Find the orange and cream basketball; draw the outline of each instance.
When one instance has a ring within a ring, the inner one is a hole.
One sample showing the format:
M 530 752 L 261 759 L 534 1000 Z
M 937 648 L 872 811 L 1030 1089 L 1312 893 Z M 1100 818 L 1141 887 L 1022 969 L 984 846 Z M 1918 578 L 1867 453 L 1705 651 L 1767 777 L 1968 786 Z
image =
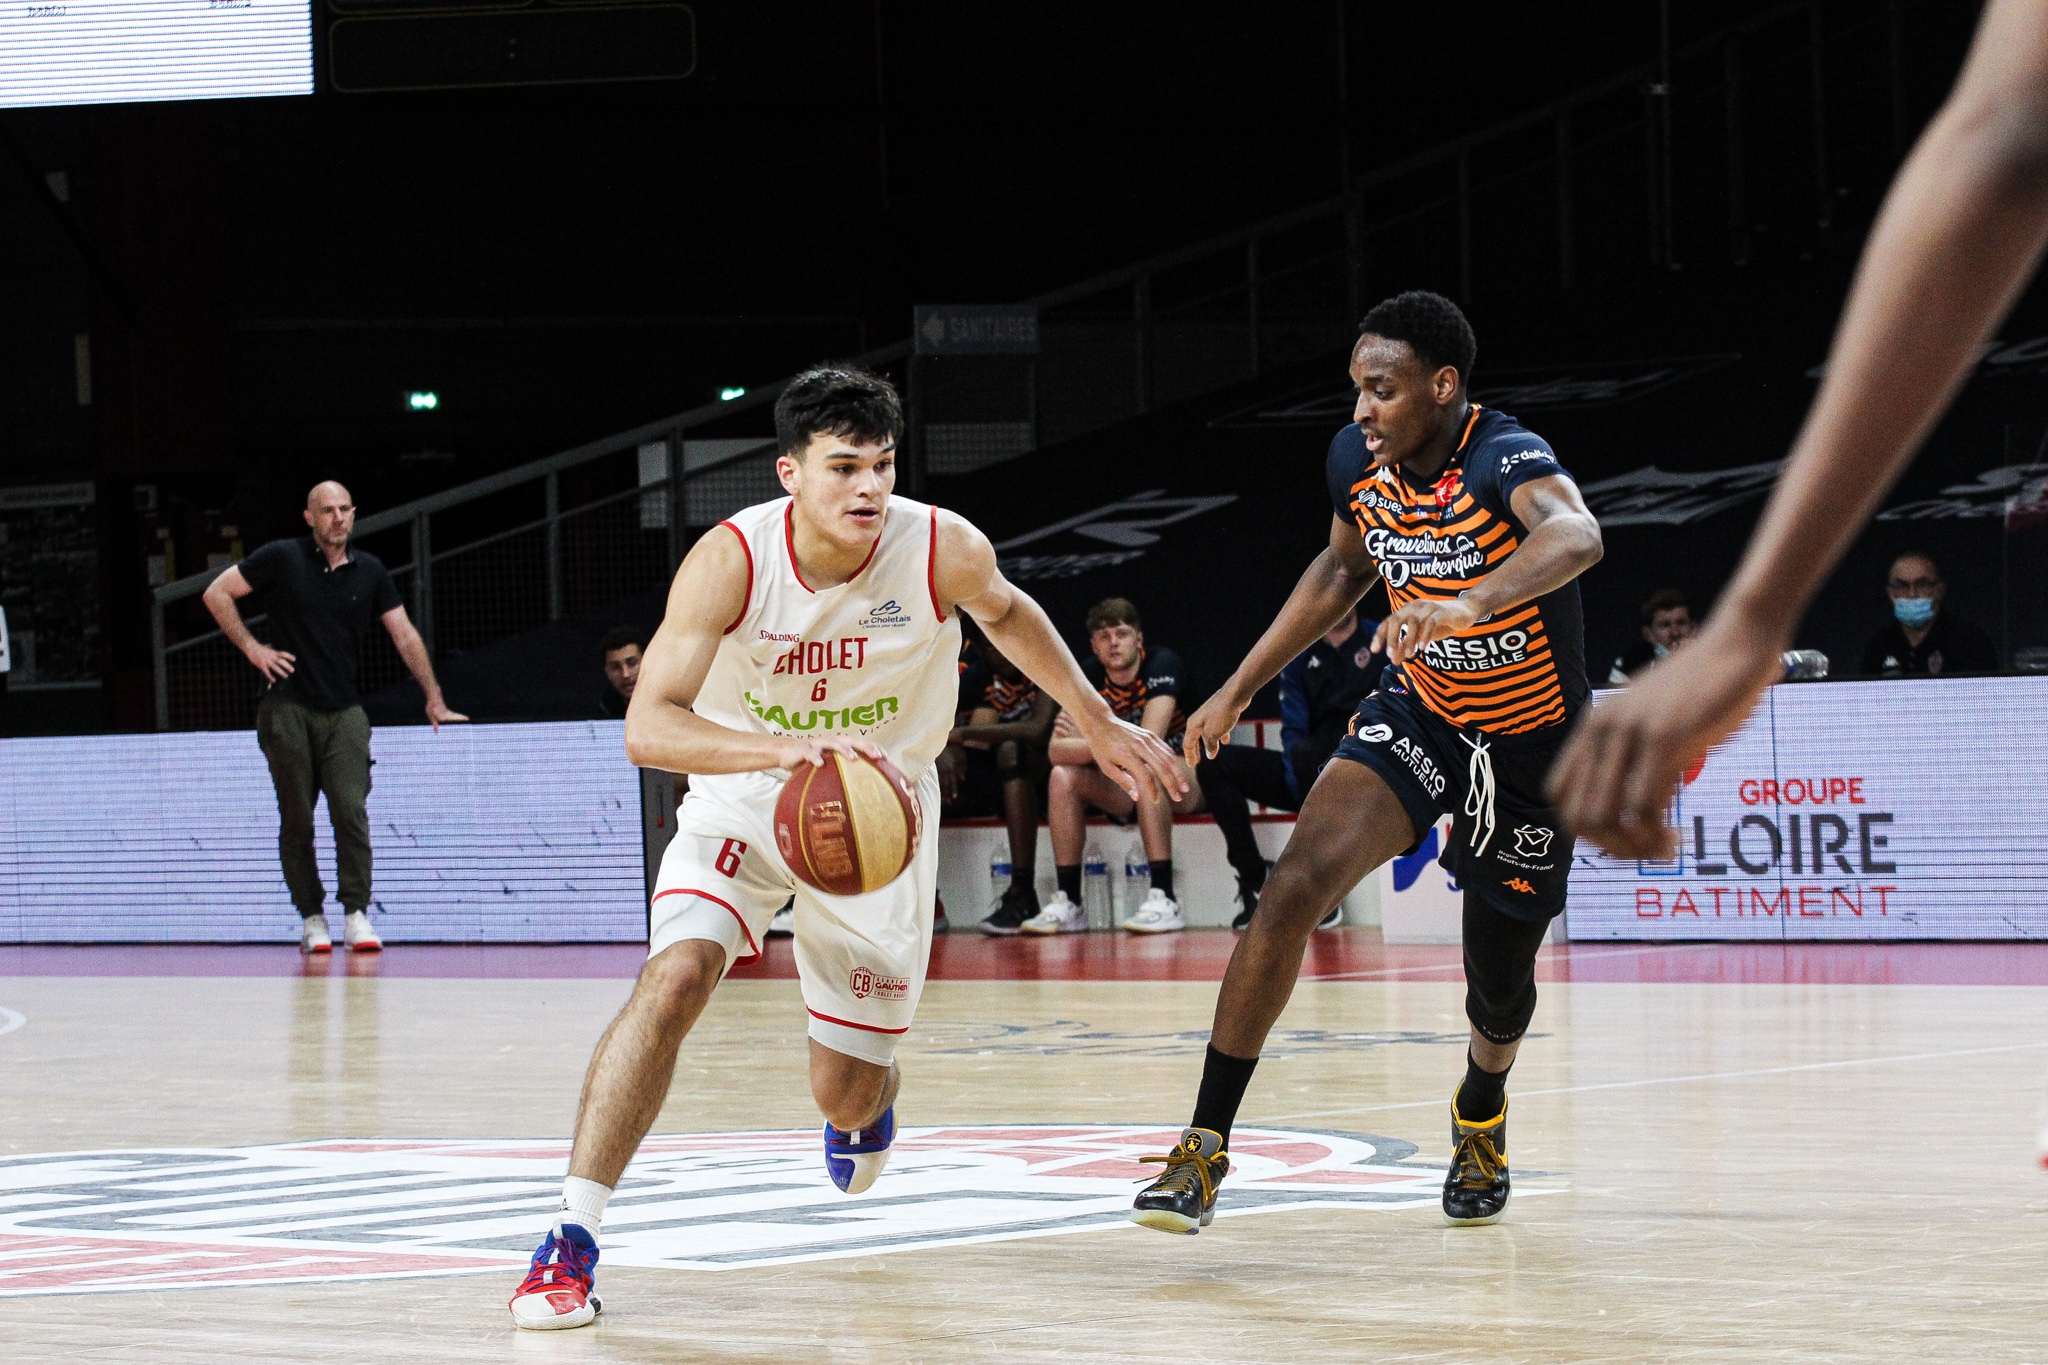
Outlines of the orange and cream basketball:
M 899 771 L 885 758 L 876 760 L 857 754 L 828 753 L 820 766 L 802 765 L 793 774 L 778 797 L 774 820 L 777 846 L 792 873 L 804 883 L 831 895 L 855 895 L 875 891 L 895 880 L 909 865 L 918 847 L 921 829 L 920 806 Z

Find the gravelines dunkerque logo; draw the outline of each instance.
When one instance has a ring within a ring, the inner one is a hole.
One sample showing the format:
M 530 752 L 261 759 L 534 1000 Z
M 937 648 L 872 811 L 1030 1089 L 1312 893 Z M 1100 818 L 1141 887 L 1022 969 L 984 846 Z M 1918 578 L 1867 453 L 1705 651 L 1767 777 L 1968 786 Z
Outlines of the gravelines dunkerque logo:
M 223 1149 L 169 1149 L 14 1156 L 0 1159 L 0 1297 L 497 1272 L 516 1276 L 557 1205 L 568 1149 L 561 1140 L 334 1140 Z M 1137 1159 L 1169 1150 L 1179 1131 L 1155 1126 L 1015 1125 L 901 1129 L 887 1174 L 866 1194 L 848 1198 L 830 1185 L 815 1129 L 651 1137 L 627 1172 L 605 1218 L 603 1265 L 714 1271 L 1122 1227 L 1137 1184 L 1160 1170 Z M 1437 1206 L 1444 1169 L 1410 1160 L 1415 1145 L 1374 1135 L 1239 1127 L 1232 1142 L 1233 1172 L 1217 1209 L 1220 1218 L 1304 1208 L 1410 1209 Z

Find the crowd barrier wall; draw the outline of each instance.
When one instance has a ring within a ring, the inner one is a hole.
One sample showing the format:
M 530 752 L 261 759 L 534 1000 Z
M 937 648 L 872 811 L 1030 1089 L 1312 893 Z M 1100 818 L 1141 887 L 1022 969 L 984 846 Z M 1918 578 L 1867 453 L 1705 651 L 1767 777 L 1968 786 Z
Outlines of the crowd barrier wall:
M 1851 682 L 1774 686 L 1748 723 L 1690 774 L 1668 816 L 1680 835 L 1678 856 L 1666 863 L 1611 859 L 1582 843 L 1571 879 L 1568 933 L 1573 940 L 2048 939 L 2048 678 L 2005 677 Z
M 1669 814 L 1680 835 L 1679 856 L 1667 862 L 1617 861 L 1581 844 L 1572 875 L 1568 932 L 1574 940 L 2048 939 L 2048 678 L 1980 678 L 1774 687 L 1749 723 L 1691 774 Z M 0 942 L 293 942 L 297 928 L 277 864 L 274 793 L 251 731 L 8 739 L 0 742 Z M 639 779 L 624 759 L 620 721 L 380 728 L 370 807 L 376 860 L 375 922 L 390 942 L 643 941 L 646 841 Z M 1451 932 L 1455 887 L 1422 855 L 1390 865 L 1347 899 L 1348 923 L 1387 923 L 1390 936 L 1440 938 Z M 1185 911 L 1195 926 L 1227 923 L 1234 889 L 1213 823 L 1197 818 L 1176 831 L 1176 868 Z M 941 885 L 962 928 L 986 912 L 992 893 L 988 863 L 1002 832 L 989 822 L 947 826 Z M 1117 880 L 1135 830 L 1093 830 Z M 1290 819 L 1261 819 L 1260 840 L 1273 857 L 1293 830 Z M 332 895 L 333 848 L 322 803 L 315 843 Z M 1040 847 L 1040 889 L 1050 892 L 1051 850 Z M 1496 837 L 1542 839 L 1505 828 Z
M 252 730 L 8 739 L 0 742 L 0 942 L 296 942 L 298 926 L 278 865 L 278 813 L 267 768 Z M 388 942 L 645 941 L 641 817 L 637 774 L 624 760 L 621 721 L 380 728 L 373 733 L 373 788 L 368 802 L 375 862 L 373 920 Z M 316 846 L 334 918 L 333 842 L 324 797 L 316 814 Z

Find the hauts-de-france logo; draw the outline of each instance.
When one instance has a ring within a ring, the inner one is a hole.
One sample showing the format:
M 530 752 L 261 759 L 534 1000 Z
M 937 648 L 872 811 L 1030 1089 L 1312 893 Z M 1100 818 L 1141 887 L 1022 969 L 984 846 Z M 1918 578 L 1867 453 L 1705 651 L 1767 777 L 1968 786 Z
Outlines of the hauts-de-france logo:
M 516 1278 L 556 1207 L 569 1149 L 561 1140 L 333 1140 L 225 1149 L 172 1149 L 20 1155 L 0 1159 L 0 1297 L 485 1273 Z M 816 1129 L 651 1137 L 627 1171 L 605 1222 L 603 1264 L 712 1271 L 1102 1229 L 1133 1229 L 1125 1218 L 1137 1183 L 1158 1173 L 1137 1158 L 1171 1148 L 1177 1128 L 1072 1124 L 900 1129 L 889 1171 L 869 1192 L 850 1198 L 835 1190 L 823 1169 Z M 1312 1207 L 1399 1210 L 1437 1206 L 1444 1169 L 1411 1160 L 1414 1144 L 1365 1134 L 1239 1127 L 1232 1137 L 1233 1172 L 1217 1210 L 1220 1218 Z M 1517 1195 L 1543 1193 L 1518 1177 Z

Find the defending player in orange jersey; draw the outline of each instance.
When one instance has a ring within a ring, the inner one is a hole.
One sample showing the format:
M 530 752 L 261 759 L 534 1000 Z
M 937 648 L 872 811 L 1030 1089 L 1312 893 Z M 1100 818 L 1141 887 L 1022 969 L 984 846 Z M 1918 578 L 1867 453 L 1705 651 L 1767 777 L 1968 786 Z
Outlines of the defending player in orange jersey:
M 753 960 L 772 916 L 794 895 L 796 961 L 809 1021 L 811 1090 L 824 1116 L 824 1167 L 841 1190 L 858 1194 L 882 1171 L 894 1135 L 895 1047 L 909 1027 L 924 981 L 936 894 L 938 782 L 933 765 L 955 723 L 961 611 L 1075 718 L 1105 774 L 1134 797 L 1155 781 L 1177 798 L 1188 783 L 1171 751 L 1150 733 L 1113 717 L 1036 603 L 1002 578 L 988 538 L 958 516 L 892 494 L 903 415 L 894 389 L 876 375 L 826 368 L 793 379 L 775 406 L 779 477 L 790 496 L 743 510 L 699 539 L 675 577 L 663 622 L 647 647 L 624 726 L 628 756 L 637 765 L 693 775 L 652 896 L 649 957 L 625 1006 L 599 1042 L 585 1078 L 561 1211 L 509 1305 L 517 1326 L 540 1329 L 581 1327 L 601 1310 L 592 1286 L 602 1219 L 612 1191 L 667 1098 L 679 1047 L 731 963 Z M 903 774 L 923 812 L 921 837 L 902 875 L 857 894 L 829 894 L 796 879 L 776 843 L 773 811 L 789 773 L 834 751 L 886 756 Z
M 1289 999 L 1309 933 L 1339 899 L 1378 865 L 1417 846 L 1443 813 L 1454 819 L 1443 863 L 1464 889 L 1464 939 L 1471 1041 L 1466 1072 L 1452 1102 L 1454 1154 L 1442 1201 L 1451 1223 L 1488 1223 L 1500 1218 L 1510 1192 L 1505 1139 L 1505 1079 L 1535 1008 L 1534 959 L 1552 918 L 1563 910 L 1573 842 L 1543 795 L 1543 782 L 1570 720 L 1588 698 L 1576 577 L 1601 557 L 1600 530 L 1548 444 L 1505 414 L 1480 408 L 1466 394 L 1477 342 L 1455 303 L 1414 291 L 1382 302 L 1365 317 L 1349 368 L 1359 392 L 1354 421 L 1332 439 L 1326 468 L 1333 509 L 1329 542 L 1233 677 L 1190 718 L 1184 744 L 1189 764 L 1217 751 L 1256 691 L 1352 608 L 1377 578 L 1385 581 L 1393 609 L 1372 642 L 1392 663 L 1309 794 L 1222 983 L 1194 1116 L 1159 1179 L 1137 1197 L 1132 1219 L 1160 1230 L 1192 1233 L 1211 1220 L 1231 1126 L 1269 1030 Z

